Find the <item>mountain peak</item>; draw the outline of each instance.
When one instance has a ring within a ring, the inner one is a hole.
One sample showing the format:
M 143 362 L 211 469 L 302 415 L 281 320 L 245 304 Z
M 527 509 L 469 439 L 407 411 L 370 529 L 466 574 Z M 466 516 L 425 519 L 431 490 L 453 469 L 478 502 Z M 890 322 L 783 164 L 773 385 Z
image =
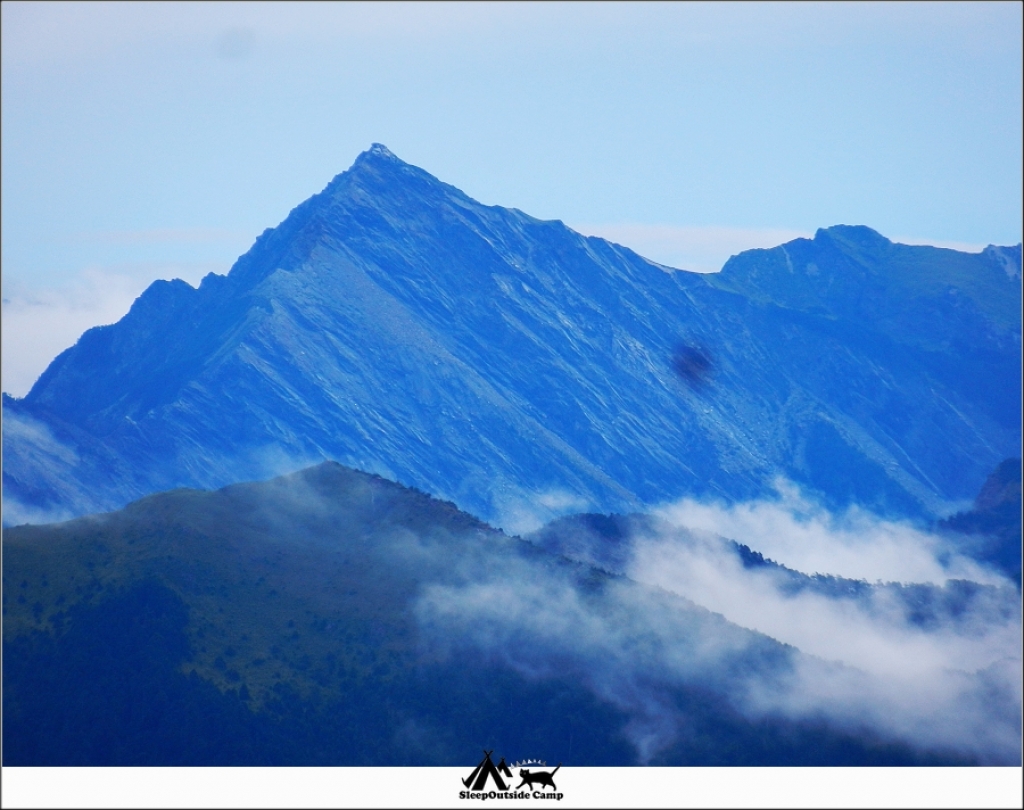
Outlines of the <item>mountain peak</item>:
M 148 492 L 184 485 L 207 488 L 259 477 L 283 464 L 329 458 L 450 499 L 482 518 L 526 528 L 539 492 L 565 493 L 590 512 L 631 512 L 684 495 L 758 498 L 778 472 L 839 502 L 843 497 L 916 516 L 973 494 L 999 459 L 1019 456 L 1020 288 L 991 257 L 893 244 L 865 226 L 836 226 L 777 248 L 744 252 L 711 277 L 668 275 L 634 253 L 507 208 L 485 206 L 375 142 L 322 191 L 298 205 L 278 227 L 266 231 L 225 277 L 213 276 L 196 291 L 183 282 L 157 282 L 119 323 L 88 332 L 51 364 L 26 398 L 18 432 L 4 410 L 4 518 L 16 496 L 31 508 L 110 509 Z M 714 383 L 697 390 L 672 358 L 697 345 Z M 791 407 L 794 402 L 829 402 L 829 412 Z M 561 507 L 543 507 L 542 518 L 554 517 Z M 841 454 L 843 476 L 830 476 Z
M 369 149 L 361 153 L 357 158 L 355 162 L 357 164 L 367 160 L 378 161 L 388 161 L 398 163 L 404 163 L 382 143 L 373 142 Z
M 367 190 L 367 182 L 373 187 L 373 197 L 388 196 L 398 187 L 394 183 L 404 186 L 409 183 L 418 184 L 425 183 L 430 186 L 444 186 L 459 194 L 458 190 L 448 186 L 426 171 L 401 159 L 383 144 L 374 141 L 369 148 L 358 155 L 350 168 L 334 178 L 327 188 L 333 191 L 348 190 L 353 182 Z
M 819 242 L 828 238 L 837 239 L 843 242 L 869 246 L 879 247 L 891 245 L 892 241 L 868 226 L 860 225 L 850 225 L 838 224 L 827 228 L 819 228 L 815 234 L 814 241 Z

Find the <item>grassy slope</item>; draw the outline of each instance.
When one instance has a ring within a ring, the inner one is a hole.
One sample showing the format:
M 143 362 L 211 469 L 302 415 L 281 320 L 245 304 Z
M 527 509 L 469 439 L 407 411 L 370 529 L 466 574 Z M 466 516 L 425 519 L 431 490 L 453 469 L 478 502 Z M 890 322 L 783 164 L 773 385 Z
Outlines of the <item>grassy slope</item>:
M 413 654 L 413 628 L 406 607 L 425 571 L 402 563 L 394 551 L 424 529 L 435 543 L 457 546 L 478 537 L 507 551 L 522 543 L 485 528 L 451 506 L 419 494 L 410 498 L 396 484 L 331 465 L 262 486 L 240 484 L 212 493 L 184 489 L 142 499 L 121 512 L 84 518 L 52 526 L 27 526 L 4 532 L 4 634 L 9 637 L 61 625 L 68 604 L 91 603 L 152 577 L 179 595 L 190 608 L 189 639 L 194 656 L 185 666 L 224 690 L 244 684 L 258 705 L 277 681 L 289 682 L 307 695 L 330 682 L 332 672 L 384 677 L 399 659 Z
M 501 580 L 503 570 L 533 571 L 537 580 L 571 582 L 574 593 L 607 621 L 605 590 L 622 581 L 488 528 L 452 505 L 372 476 L 327 463 L 268 483 L 234 485 L 213 493 L 178 490 L 143 499 L 122 511 L 49 526 L 26 526 L 4 531 L 4 764 L 96 765 L 393 764 L 463 764 L 476 758 L 481 744 L 514 758 L 532 756 L 592 765 L 631 765 L 637 756 L 622 732 L 630 717 L 587 685 L 587 664 L 553 650 L 538 657 L 529 648 L 530 636 L 512 636 L 489 653 L 453 632 L 449 647 L 423 635 L 412 609 L 423 586 Z M 689 733 L 652 760 L 661 764 L 901 764 L 946 760 L 820 726 L 744 719 L 721 698 L 722 683 L 709 682 L 661 692 L 686 718 Z M 744 642 L 737 668 L 784 666 L 792 650 L 727 624 L 721 617 L 667 594 L 644 593 L 642 605 L 686 628 Z M 554 674 L 536 678 L 510 667 L 504 652 L 555 667 Z

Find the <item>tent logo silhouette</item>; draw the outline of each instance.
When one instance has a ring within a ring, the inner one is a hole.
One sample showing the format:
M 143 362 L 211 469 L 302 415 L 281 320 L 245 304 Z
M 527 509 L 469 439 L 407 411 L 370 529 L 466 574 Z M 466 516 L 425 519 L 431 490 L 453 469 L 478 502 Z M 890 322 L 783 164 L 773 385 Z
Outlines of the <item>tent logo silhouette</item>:
M 503 758 L 496 767 L 491 758 L 493 751 L 484 750 L 484 759 L 478 764 L 469 777 L 462 779 L 463 785 L 473 791 L 485 791 L 488 778 L 493 779 L 497 790 L 504 792 L 509 789 L 507 784 L 502 777 L 502 775 L 510 779 L 514 776 Z

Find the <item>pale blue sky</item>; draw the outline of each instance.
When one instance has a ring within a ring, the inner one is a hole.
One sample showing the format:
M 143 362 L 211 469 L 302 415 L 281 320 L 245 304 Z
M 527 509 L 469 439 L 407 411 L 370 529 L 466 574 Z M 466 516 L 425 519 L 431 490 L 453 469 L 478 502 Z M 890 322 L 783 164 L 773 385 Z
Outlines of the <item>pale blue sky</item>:
M 979 248 L 1020 242 L 1022 213 L 1022 16 L 1020 3 L 866 4 L 505 4 L 2 3 L 2 158 L 3 390 L 22 396 L 49 360 L 89 326 L 117 319 L 149 280 L 178 276 L 194 283 L 207 272 L 224 272 L 264 228 L 278 224 L 294 206 L 320 189 L 374 141 L 488 204 L 511 206 L 628 244 L 654 260 L 690 269 L 715 270 L 732 252 L 774 244 L 837 223 L 870 225 L 892 239 Z

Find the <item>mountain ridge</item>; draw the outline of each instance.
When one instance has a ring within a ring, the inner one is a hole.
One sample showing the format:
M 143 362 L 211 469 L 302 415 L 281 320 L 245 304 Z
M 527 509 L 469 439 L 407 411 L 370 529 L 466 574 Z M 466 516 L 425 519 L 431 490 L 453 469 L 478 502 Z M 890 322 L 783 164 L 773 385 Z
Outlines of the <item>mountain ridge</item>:
M 741 499 L 761 496 L 780 472 L 837 504 L 853 502 L 913 516 L 936 516 L 947 503 L 971 496 L 996 460 L 1019 453 L 1019 318 L 1008 325 L 974 305 L 975 289 L 959 307 L 936 294 L 903 296 L 912 323 L 863 316 L 884 296 L 844 287 L 805 307 L 784 284 L 767 296 L 764 267 L 786 281 L 791 250 L 835 264 L 866 278 L 858 251 L 820 231 L 815 240 L 740 254 L 713 277 L 665 269 L 622 247 L 510 209 L 483 205 L 375 145 L 275 228 L 266 230 L 226 276 L 208 275 L 196 289 L 181 282 L 155 282 L 120 323 L 90 330 L 52 363 L 23 401 L 5 400 L 4 501 L 14 512 L 65 515 L 114 508 L 141 495 L 178 486 L 214 487 L 331 459 L 426 489 L 502 526 L 547 519 L 556 513 L 542 502 L 567 503 L 610 511 L 636 511 L 686 494 Z M 1021 286 L 993 257 L 955 254 L 956 273 L 999 272 L 1011 303 Z M 689 346 L 701 346 L 709 362 L 701 386 L 675 374 L 672 355 Z M 34 438 L 46 432 L 74 437 L 48 456 Z M 852 229 L 853 239 L 891 246 L 881 235 Z M 900 255 L 922 257 L 924 248 L 898 245 Z M 97 470 L 104 486 L 88 492 Z
M 461 765 L 475 756 L 480 745 L 500 747 L 511 759 L 533 756 L 580 765 L 687 764 L 968 764 L 985 755 L 935 742 L 921 746 L 835 718 L 785 717 L 744 703 L 748 681 L 786 693 L 795 665 L 849 677 L 848 668 L 815 660 L 685 599 L 548 553 L 523 539 L 507 536 L 447 503 L 375 476 L 327 462 L 271 481 L 237 483 L 211 493 L 184 489 L 148 496 L 119 511 L 53 525 L 21 527 L 4 531 L 4 765 Z M 997 762 L 1013 755 L 997 749 Z

